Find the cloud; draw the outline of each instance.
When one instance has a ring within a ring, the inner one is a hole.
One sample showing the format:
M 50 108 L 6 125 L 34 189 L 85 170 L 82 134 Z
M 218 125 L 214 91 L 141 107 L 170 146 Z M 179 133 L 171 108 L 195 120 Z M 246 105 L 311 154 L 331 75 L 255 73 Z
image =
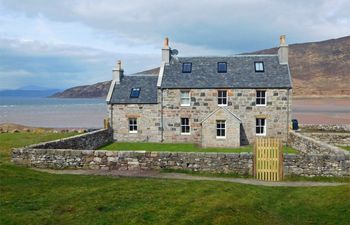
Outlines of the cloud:
M 249 1 L 241 0 L 231 1 L 219 0 L 215 1 L 205 0 L 198 2 L 197 0 L 175 1 L 149 0 L 151 1 L 136 0 L 127 2 L 111 0 L 48 1 L 28 0 L 24 1 L 16 0 L 2 0 L 3 6 L 10 9 L 21 12 L 33 17 L 43 15 L 55 21 L 78 22 L 101 32 L 108 33 L 132 45 L 160 43 L 163 36 L 168 35 L 179 44 L 195 45 L 215 49 L 230 49 L 234 51 L 249 51 L 271 46 L 277 44 L 279 34 L 284 33 L 290 36 L 292 41 L 305 41 L 318 40 L 347 35 L 350 33 L 349 15 L 350 7 L 349 1 L 341 0 L 330 1 L 326 0 L 315 0 L 305 1 L 253 0 Z M 329 27 L 334 27 L 331 33 L 325 32 Z
M 128 55 L 115 55 L 111 52 L 102 51 L 97 49 L 80 47 L 65 45 L 50 45 L 35 41 L 6 39 L 0 37 L 0 89 L 14 88 L 26 85 L 35 85 L 53 88 L 65 88 L 77 85 L 93 83 L 111 79 L 111 71 L 117 58 L 126 58 L 128 67 L 135 69 L 125 71 L 128 73 L 136 72 L 145 68 L 139 61 L 140 55 L 126 54 Z M 143 56 L 149 62 L 155 62 L 150 65 L 157 65 L 157 58 L 152 55 Z
M 287 34 L 287 43 L 314 41 L 350 35 L 350 1 L 344 0 L 296 0 L 292 1 L 270 0 L 201 0 L 180 0 L 176 1 L 148 0 L 117 1 L 113 0 L 25 0 L 0 0 L 0 88 L 28 85 L 55 86 L 66 87 L 107 80 L 111 77 L 111 69 L 118 58 L 123 60 L 126 73 L 131 73 L 159 66 L 162 41 L 165 36 L 169 36 L 171 46 L 178 49 L 181 56 L 208 55 L 231 55 L 236 53 L 252 51 L 277 46 L 279 34 Z

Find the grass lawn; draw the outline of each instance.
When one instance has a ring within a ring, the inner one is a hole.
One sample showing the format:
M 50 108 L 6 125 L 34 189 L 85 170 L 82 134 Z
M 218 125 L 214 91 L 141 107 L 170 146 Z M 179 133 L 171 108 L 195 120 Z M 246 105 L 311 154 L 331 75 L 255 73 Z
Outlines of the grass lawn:
M 0 134 L 0 224 L 92 224 L 333 224 L 348 224 L 350 211 L 350 185 L 332 187 L 264 187 L 212 181 L 194 181 L 132 178 L 117 178 L 94 176 L 70 175 L 56 175 L 35 171 L 28 168 L 13 165 L 9 161 L 10 148 L 61 137 L 70 134 L 39 134 L 22 133 L 18 134 Z
M 345 150 L 350 151 L 350 146 L 337 146 Z
M 158 151 L 177 152 L 222 152 L 226 153 L 253 152 L 253 146 L 251 145 L 244 146 L 237 148 L 201 148 L 194 144 L 188 143 L 175 143 L 177 144 L 169 143 L 154 143 L 134 142 L 136 143 L 130 142 L 115 142 L 100 148 L 104 150 L 112 150 L 117 151 L 128 150 L 126 151 L 133 150 Z M 297 150 L 290 147 L 284 146 L 283 149 L 284 153 L 297 153 Z

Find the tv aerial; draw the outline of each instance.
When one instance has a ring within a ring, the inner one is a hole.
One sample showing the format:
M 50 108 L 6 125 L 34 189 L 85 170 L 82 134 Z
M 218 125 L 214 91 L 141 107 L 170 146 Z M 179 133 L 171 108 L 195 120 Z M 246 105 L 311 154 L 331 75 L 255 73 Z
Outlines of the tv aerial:
M 171 49 L 171 55 L 175 55 L 174 56 L 178 55 L 179 51 L 176 49 Z

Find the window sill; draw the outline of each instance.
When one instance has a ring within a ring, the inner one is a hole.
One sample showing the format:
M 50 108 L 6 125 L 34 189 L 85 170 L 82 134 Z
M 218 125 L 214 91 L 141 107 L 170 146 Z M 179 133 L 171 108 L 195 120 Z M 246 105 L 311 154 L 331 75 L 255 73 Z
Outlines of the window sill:
M 218 137 L 217 135 L 216 139 L 222 139 L 220 140 L 225 139 L 226 139 L 226 135 L 225 137 L 219 137 L 221 136 Z
M 218 103 L 219 108 L 220 107 L 229 106 L 227 104 L 223 105 L 219 105 Z
M 267 105 L 265 104 L 256 104 L 257 107 L 265 107 Z
M 181 133 L 181 135 L 187 136 L 191 135 L 191 133 Z
M 135 131 L 129 131 L 130 134 L 137 134 L 139 132 Z
M 256 134 L 256 136 L 266 136 L 266 133 L 262 134 Z
M 182 107 L 190 107 L 192 105 L 188 104 L 190 105 L 179 105 Z

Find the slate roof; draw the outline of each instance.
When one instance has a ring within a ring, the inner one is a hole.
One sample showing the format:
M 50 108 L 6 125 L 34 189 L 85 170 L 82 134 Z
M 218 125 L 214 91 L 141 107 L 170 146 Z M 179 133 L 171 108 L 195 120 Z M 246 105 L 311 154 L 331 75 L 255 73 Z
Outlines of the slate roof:
M 277 55 L 235 55 L 237 56 L 223 57 L 180 57 L 176 59 L 173 58 L 170 64 L 165 66 L 161 87 L 170 89 L 179 88 L 252 88 L 292 88 L 288 65 L 280 65 Z M 182 73 L 182 62 L 192 62 L 192 73 Z M 227 73 L 217 73 L 217 62 L 227 62 Z M 264 72 L 255 72 L 254 62 L 259 61 L 264 62 Z
M 119 84 L 115 85 L 111 99 L 109 103 L 116 104 L 126 104 L 124 103 L 133 104 L 157 104 L 157 82 L 158 76 L 151 75 L 147 74 L 148 75 L 134 75 L 124 76 Z M 140 88 L 140 94 L 138 98 L 130 98 L 131 88 Z

